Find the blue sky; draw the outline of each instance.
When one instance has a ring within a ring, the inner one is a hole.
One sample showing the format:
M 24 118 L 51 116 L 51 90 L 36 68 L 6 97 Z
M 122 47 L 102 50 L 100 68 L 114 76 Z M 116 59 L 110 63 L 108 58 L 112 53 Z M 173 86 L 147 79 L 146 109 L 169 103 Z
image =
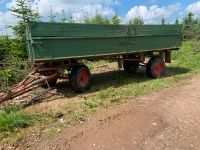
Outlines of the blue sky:
M 141 16 L 144 20 L 146 24 L 156 24 L 160 23 L 161 19 L 165 18 L 167 23 L 172 23 L 177 18 L 182 19 L 190 10 L 194 13 L 196 17 L 200 17 L 200 0 L 176 0 L 178 1 L 170 0 L 32 0 L 32 7 L 35 8 L 35 3 L 38 3 L 38 7 L 41 14 L 42 14 L 43 18 L 42 20 L 46 21 L 48 20 L 47 16 L 49 16 L 50 12 L 50 6 L 52 6 L 54 14 L 57 14 L 57 16 L 61 16 L 62 9 L 63 11 L 64 9 L 66 14 L 72 14 L 77 22 L 82 22 L 84 16 L 94 16 L 97 10 L 101 14 L 107 17 L 111 17 L 116 11 L 120 14 L 121 19 L 124 24 L 134 17 Z M 10 8 L 16 5 L 14 0 L 0 0 L 0 34 L 8 30 L 5 27 L 5 25 L 11 25 L 15 24 L 18 20 L 11 15 Z
M 186 7 L 190 4 L 196 2 L 193 0 L 181 0 L 177 1 L 171 0 L 121 0 L 121 13 L 125 13 L 124 14 L 128 11 L 134 6 L 143 5 L 149 7 L 153 5 L 158 5 L 160 7 L 171 5 L 175 3 L 180 3 L 181 5 L 180 11 L 185 11 Z

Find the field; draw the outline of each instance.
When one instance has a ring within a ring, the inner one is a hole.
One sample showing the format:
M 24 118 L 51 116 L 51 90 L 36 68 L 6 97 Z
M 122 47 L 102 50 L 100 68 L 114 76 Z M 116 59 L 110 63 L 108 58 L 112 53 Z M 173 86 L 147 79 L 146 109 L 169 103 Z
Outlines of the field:
M 173 63 L 166 68 L 166 76 L 160 79 L 152 80 L 146 77 L 145 70 L 141 69 L 138 73 L 134 75 L 126 73 L 122 70 L 117 70 L 117 64 L 114 63 L 108 64 L 108 62 L 103 61 L 92 63 L 88 63 L 88 65 L 92 70 L 93 74 L 93 87 L 87 93 L 81 94 L 75 94 L 67 87 L 67 83 L 59 83 L 56 88 L 51 91 L 52 92 L 56 91 L 56 96 L 52 99 L 45 99 L 30 106 L 22 107 L 10 107 L 0 111 L 0 137 L 1 141 L 0 144 L 4 147 L 25 147 L 30 145 L 42 137 L 51 138 L 60 133 L 65 128 L 79 124 L 85 121 L 99 109 L 106 109 L 126 103 L 132 98 L 139 97 L 146 95 L 154 91 L 156 91 L 179 84 L 192 75 L 200 71 L 200 49 L 199 51 L 200 44 L 196 41 L 188 41 L 183 43 L 183 45 L 180 51 L 173 52 Z

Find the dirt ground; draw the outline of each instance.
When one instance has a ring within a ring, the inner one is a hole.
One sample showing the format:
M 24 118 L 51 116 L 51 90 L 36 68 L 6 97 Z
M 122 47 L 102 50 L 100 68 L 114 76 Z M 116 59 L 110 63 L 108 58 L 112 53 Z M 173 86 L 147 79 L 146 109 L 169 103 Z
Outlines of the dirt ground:
M 179 86 L 165 89 L 159 92 L 155 92 L 145 97 L 131 99 L 129 103 L 107 110 L 101 110 L 93 117 L 83 124 L 69 128 L 64 131 L 58 136 L 50 140 L 41 140 L 29 149 L 58 150 L 62 149 L 65 150 L 130 150 L 136 149 L 143 150 L 177 150 L 181 149 L 186 150 L 200 150 L 200 74 L 192 76 L 189 81 Z

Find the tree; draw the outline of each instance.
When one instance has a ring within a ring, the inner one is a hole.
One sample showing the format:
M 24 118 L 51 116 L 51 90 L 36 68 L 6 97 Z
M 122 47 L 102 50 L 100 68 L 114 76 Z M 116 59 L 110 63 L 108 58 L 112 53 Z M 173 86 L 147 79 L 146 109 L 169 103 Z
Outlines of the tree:
M 16 6 L 11 9 L 12 13 L 12 15 L 13 15 L 19 19 L 19 20 L 18 24 L 17 24 L 11 28 L 13 29 L 15 34 L 20 37 L 25 36 L 25 23 L 29 22 L 31 20 L 39 20 L 41 17 L 38 10 L 38 8 L 37 6 L 37 10 L 32 10 L 31 7 L 31 2 L 28 0 L 16 0 Z
M 92 18 L 90 18 L 86 16 L 84 19 L 84 23 L 87 24 L 111 24 L 111 22 L 108 18 L 104 17 L 98 13 L 96 13 L 96 15 Z
M 12 14 L 18 18 L 22 20 L 19 22 L 26 22 L 31 19 L 33 15 L 33 11 L 31 10 L 29 5 L 30 3 L 29 1 L 25 0 L 16 0 L 16 7 L 13 7 L 12 10 Z
M 41 19 L 42 17 L 39 11 L 38 4 L 39 3 L 35 3 L 36 9 L 34 10 L 32 10 L 32 16 L 33 14 L 32 19 L 33 20 L 40 21 L 40 17 Z M 31 10 L 31 5 L 30 8 Z
M 41 17 L 39 13 L 38 7 L 36 3 L 36 10 L 32 10 L 31 5 L 32 7 L 31 0 L 16 0 L 16 6 L 11 9 L 13 15 L 19 20 L 16 25 L 12 26 L 8 26 L 13 30 L 14 36 L 11 38 L 7 36 L 0 36 L 0 59 L 5 60 L 8 64 L 4 65 L 2 69 L 0 69 L 0 80 L 4 83 L 2 84 L 6 86 L 17 82 L 22 79 L 27 72 L 25 72 L 29 69 L 27 62 L 26 64 L 22 63 L 23 60 L 27 60 L 26 41 L 26 23 L 27 23 L 32 20 L 39 20 Z M 1 89 L 1 84 L 0 87 Z
M 196 18 L 195 18 L 193 13 L 189 12 L 191 13 L 186 14 L 188 15 L 183 19 L 183 28 L 184 38 L 187 39 L 200 39 L 200 22 L 199 24 L 200 20 Z
M 143 25 L 144 23 L 144 21 L 142 17 L 136 17 L 131 20 L 129 22 L 130 25 Z
M 194 14 L 191 12 L 189 12 L 187 16 L 183 19 L 183 22 L 184 26 L 189 26 L 193 24 L 194 20 L 193 16 L 194 18 Z
M 95 17 L 91 19 L 91 23 L 94 24 L 108 24 L 111 22 L 106 18 L 105 18 L 98 13 L 96 13 Z
M 26 44 L 26 23 L 30 21 L 31 20 L 39 20 L 41 17 L 38 10 L 38 6 L 36 10 L 32 10 L 31 5 L 31 1 L 27 0 L 16 0 L 16 6 L 11 9 L 13 15 L 19 19 L 18 23 L 15 25 L 10 27 L 13 29 L 13 30 L 16 37 L 12 42 L 11 47 L 12 45 L 12 49 L 11 51 L 12 55 L 12 59 L 16 59 L 16 58 L 20 60 L 23 59 L 21 60 L 27 59 Z M 16 42 L 17 44 L 14 43 Z
M 115 25 L 119 25 L 121 21 L 119 16 L 116 14 L 112 17 L 112 24 Z
M 65 23 L 67 20 L 65 13 L 65 12 L 66 11 L 62 10 L 61 23 Z
M 91 23 L 91 19 L 87 16 L 85 16 L 83 20 L 84 23 L 86 24 L 90 24 Z
M 161 20 L 161 24 L 164 25 L 165 25 L 165 18 L 162 18 Z
M 7 59 L 6 58 L 9 54 L 10 48 L 11 50 L 11 42 L 12 42 L 10 38 L 8 37 L 10 36 L 5 35 L 1 35 L 0 38 L 0 61 Z
M 66 21 L 66 23 L 75 23 L 74 17 L 73 16 L 71 12 L 70 12 L 68 17 Z
M 55 18 L 56 20 L 56 15 L 54 15 L 53 10 L 51 5 L 50 8 L 50 15 L 48 16 L 49 18 L 49 22 L 56 22 L 56 21 Z
M 177 17 L 174 24 L 176 25 L 179 25 L 179 19 Z

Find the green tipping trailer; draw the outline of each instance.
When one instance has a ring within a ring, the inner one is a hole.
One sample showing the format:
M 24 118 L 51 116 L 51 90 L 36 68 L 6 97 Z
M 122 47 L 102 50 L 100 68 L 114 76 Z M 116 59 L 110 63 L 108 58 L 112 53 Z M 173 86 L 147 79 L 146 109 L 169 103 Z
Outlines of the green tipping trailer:
M 29 60 L 35 64 L 35 66 L 40 66 L 39 73 L 50 75 L 55 72 L 59 75 L 52 81 L 51 79 L 50 86 L 56 83 L 57 79 L 63 75 L 64 69 L 69 71 L 68 77 L 73 89 L 78 92 L 83 92 L 90 87 L 91 75 L 89 69 L 81 63 L 81 60 L 87 60 L 92 61 L 102 59 L 117 61 L 120 68 L 124 68 L 128 72 L 133 73 L 137 71 L 140 66 L 146 67 L 147 75 L 153 78 L 159 77 L 164 73 L 165 63 L 171 63 L 171 51 L 180 49 L 182 41 L 182 25 L 102 25 L 80 24 L 52 23 L 36 22 L 29 22 L 26 29 L 27 41 L 27 45 Z
M 180 47 L 182 40 L 182 25 L 146 25 L 138 26 L 116 25 L 98 25 L 76 24 L 55 23 L 29 22 L 27 30 L 28 52 L 30 61 L 36 62 L 41 62 L 59 60 L 64 60 L 73 58 L 84 58 L 100 56 L 111 55 L 117 55 L 122 54 L 133 53 L 141 51 L 148 51 L 164 49 L 170 49 L 174 50 Z

